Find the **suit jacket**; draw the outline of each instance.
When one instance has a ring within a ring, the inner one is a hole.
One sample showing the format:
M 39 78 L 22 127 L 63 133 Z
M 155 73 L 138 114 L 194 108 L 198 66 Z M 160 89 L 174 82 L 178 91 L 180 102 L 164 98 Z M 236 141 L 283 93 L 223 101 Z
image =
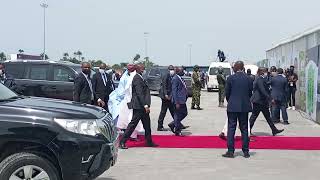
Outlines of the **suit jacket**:
M 283 102 L 286 102 L 287 98 L 288 86 L 288 82 L 286 78 L 281 75 L 277 75 L 271 79 L 271 85 L 272 89 L 271 94 L 272 99 Z
M 5 73 L 5 76 L 3 84 L 4 85 L 13 91 L 16 91 L 17 89 L 17 87 L 14 79 L 13 76 L 12 76 L 9 74 Z
M 245 73 L 241 72 L 236 72 L 236 73 L 228 77 L 225 90 L 226 98 L 228 102 L 227 108 L 227 112 L 249 112 L 253 109 L 250 102 L 250 98 L 252 94 L 252 86 L 250 85 L 251 81 L 247 75 Z
M 92 97 L 93 93 L 90 88 L 89 84 L 86 78 L 83 74 L 84 73 L 80 73 L 75 79 L 74 84 L 74 95 L 73 99 L 74 101 L 83 103 L 92 104 Z
M 166 99 L 165 96 L 166 95 L 171 96 L 172 88 L 172 78 L 170 74 L 169 73 L 165 74 L 162 78 L 162 79 L 159 95 L 161 99 Z
M 107 103 L 109 99 L 109 96 L 114 89 L 114 84 L 112 80 L 112 76 L 111 75 L 106 73 L 106 85 L 105 85 L 100 72 L 97 72 L 97 73 L 93 75 L 92 82 L 93 90 L 95 94 L 95 100 L 96 102 L 99 98 Z
M 252 103 L 255 103 L 263 105 L 268 105 L 271 99 L 268 82 L 267 79 L 261 76 L 255 79 L 253 86 L 253 95 L 251 99 Z
M 172 80 L 172 102 L 175 104 L 186 104 L 187 98 L 188 96 L 186 86 L 183 80 L 179 75 L 175 75 Z
M 151 103 L 151 97 L 149 88 L 146 83 L 146 81 L 142 78 L 140 74 L 136 74 L 133 79 L 132 84 L 132 94 L 131 105 L 133 109 L 144 109 L 144 106 L 147 105 L 150 107 Z

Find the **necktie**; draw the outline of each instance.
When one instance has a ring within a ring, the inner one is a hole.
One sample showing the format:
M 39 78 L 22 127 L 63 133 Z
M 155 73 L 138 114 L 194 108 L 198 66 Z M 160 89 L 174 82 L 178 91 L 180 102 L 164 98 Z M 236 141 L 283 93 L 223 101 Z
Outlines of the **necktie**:
M 103 73 L 103 80 L 105 87 L 107 84 L 107 78 L 105 73 Z

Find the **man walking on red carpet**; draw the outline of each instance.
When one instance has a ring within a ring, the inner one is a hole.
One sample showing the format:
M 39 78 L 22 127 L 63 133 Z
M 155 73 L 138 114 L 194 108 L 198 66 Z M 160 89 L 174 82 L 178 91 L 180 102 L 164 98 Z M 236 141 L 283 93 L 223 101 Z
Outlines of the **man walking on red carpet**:
M 244 63 L 241 61 L 237 61 L 234 65 L 235 74 L 231 75 L 227 80 L 225 92 L 226 94 L 226 98 L 228 103 L 227 107 L 228 125 L 228 129 L 227 142 L 228 150 L 226 154 L 223 154 L 223 157 L 230 158 L 234 158 L 235 145 L 234 140 L 235 142 L 235 132 L 237 125 L 238 120 L 240 128 L 242 137 L 242 149 L 245 158 L 250 158 L 249 151 L 249 145 L 248 122 L 248 115 L 252 108 L 250 102 L 250 98 L 252 94 L 252 90 L 251 81 L 248 76 L 244 72 Z
M 177 68 L 176 69 L 176 75 L 173 77 L 172 82 L 172 101 L 175 106 L 174 119 L 174 125 L 169 125 L 170 128 L 172 132 L 174 132 L 176 136 L 183 136 L 181 133 L 183 124 L 182 126 L 181 122 L 188 114 L 186 103 L 188 95 L 187 96 L 187 91 L 186 84 L 182 77 L 184 74 L 183 68 L 179 67 Z

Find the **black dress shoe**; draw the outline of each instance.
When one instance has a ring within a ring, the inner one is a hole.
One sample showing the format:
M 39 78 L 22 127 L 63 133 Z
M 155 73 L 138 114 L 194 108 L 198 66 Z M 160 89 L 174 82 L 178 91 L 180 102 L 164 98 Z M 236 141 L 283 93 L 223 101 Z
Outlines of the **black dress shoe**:
M 175 127 L 174 124 L 168 124 L 169 127 L 172 132 L 175 133 L 175 129 L 174 131 Z
M 203 108 L 197 107 L 197 110 L 203 110 Z
M 119 148 L 122 149 L 128 149 L 128 148 L 125 143 L 120 143 Z
M 227 153 L 222 155 L 222 157 L 229 158 L 234 158 L 234 153 L 228 152 Z
M 226 140 L 226 137 L 224 133 L 222 131 L 219 135 L 219 138 L 223 140 Z
M 283 125 L 284 124 L 285 125 L 289 125 L 290 123 L 288 121 L 284 121 Z
M 193 106 L 190 108 L 193 110 L 197 109 Z
M 248 152 L 244 152 L 244 158 L 250 158 L 250 154 Z
M 159 127 L 158 126 L 157 131 L 166 131 L 168 130 L 163 127 Z
M 190 127 L 191 126 L 182 126 L 181 130 L 182 129 L 186 129 Z
M 146 143 L 146 146 L 149 147 L 156 147 L 160 146 L 156 144 L 152 142 L 153 143 Z
M 184 135 L 180 132 L 176 132 L 175 135 L 176 136 L 180 137 L 184 137 Z
M 273 136 L 277 136 L 276 135 L 283 132 L 284 130 L 285 129 L 277 130 L 279 129 L 276 130 L 272 132 Z

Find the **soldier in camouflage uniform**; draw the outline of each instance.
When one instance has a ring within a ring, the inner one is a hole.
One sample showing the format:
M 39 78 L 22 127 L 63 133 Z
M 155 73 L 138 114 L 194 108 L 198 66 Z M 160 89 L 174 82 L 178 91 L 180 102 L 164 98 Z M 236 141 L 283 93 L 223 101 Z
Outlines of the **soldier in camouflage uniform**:
M 225 87 L 226 79 L 224 75 L 223 74 L 223 69 L 221 68 L 219 68 L 218 72 L 217 79 L 219 86 L 219 107 L 224 107 L 225 91 Z
M 197 106 L 197 110 L 202 110 L 202 108 L 200 108 L 200 104 L 201 88 L 201 83 L 199 71 L 199 67 L 196 65 L 194 68 L 194 70 L 192 76 L 192 100 L 191 109 L 196 109 L 195 106 L 195 105 Z

